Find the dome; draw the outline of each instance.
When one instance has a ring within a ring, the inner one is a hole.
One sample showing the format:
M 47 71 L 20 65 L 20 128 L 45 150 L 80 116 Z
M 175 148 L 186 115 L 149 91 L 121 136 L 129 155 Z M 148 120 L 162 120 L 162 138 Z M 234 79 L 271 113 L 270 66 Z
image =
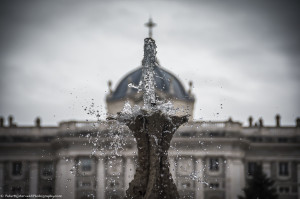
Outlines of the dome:
M 159 90 L 171 97 L 175 99 L 188 101 L 192 101 L 194 100 L 193 96 L 189 95 L 185 90 L 182 84 L 181 83 L 174 75 L 160 67 L 156 66 L 155 66 L 154 70 L 156 75 L 155 78 L 156 86 L 157 90 Z M 128 87 L 128 83 L 132 83 L 137 86 L 139 83 L 141 79 L 142 75 L 142 67 L 140 67 L 135 70 L 124 77 L 117 86 L 115 91 L 111 93 L 111 95 L 107 97 L 109 101 L 113 101 L 123 99 L 130 95 L 137 93 L 137 89 L 133 89 Z M 129 93 L 128 89 L 131 89 Z

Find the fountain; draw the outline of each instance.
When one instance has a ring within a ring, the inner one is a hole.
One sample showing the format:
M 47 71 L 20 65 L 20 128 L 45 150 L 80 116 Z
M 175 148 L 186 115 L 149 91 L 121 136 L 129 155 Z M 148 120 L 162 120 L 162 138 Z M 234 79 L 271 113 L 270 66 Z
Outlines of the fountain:
M 154 69 L 157 65 L 156 58 L 156 46 L 155 41 L 151 38 L 146 38 L 144 45 L 144 58 L 142 63 L 143 67 L 142 78 L 137 88 L 138 90 L 143 92 L 144 107 L 135 106 L 131 108 L 130 104 L 125 104 L 123 111 L 118 113 L 117 117 L 111 118 L 126 124 L 132 132 L 137 142 L 138 156 L 138 162 L 134 179 L 130 182 L 129 187 L 126 192 L 125 198 L 136 199 L 162 199 L 160 198 L 172 199 L 179 198 L 179 195 L 171 174 L 169 170 L 168 151 L 173 135 L 180 125 L 188 121 L 188 115 L 177 116 L 175 111 L 170 102 L 164 103 L 156 99 L 155 90 Z

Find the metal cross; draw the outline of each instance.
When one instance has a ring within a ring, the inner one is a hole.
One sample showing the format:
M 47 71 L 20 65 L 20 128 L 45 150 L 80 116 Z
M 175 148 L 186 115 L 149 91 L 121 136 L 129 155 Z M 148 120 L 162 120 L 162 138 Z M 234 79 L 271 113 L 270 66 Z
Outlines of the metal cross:
M 152 28 L 156 26 L 156 22 L 155 24 L 152 20 L 152 18 L 149 18 L 149 21 L 144 25 L 149 28 L 149 38 L 152 38 Z

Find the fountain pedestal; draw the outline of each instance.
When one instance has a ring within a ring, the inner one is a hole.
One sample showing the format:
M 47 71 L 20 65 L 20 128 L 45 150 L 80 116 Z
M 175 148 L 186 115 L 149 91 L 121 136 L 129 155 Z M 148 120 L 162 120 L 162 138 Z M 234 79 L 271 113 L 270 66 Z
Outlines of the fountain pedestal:
M 158 65 L 156 62 L 156 46 L 155 41 L 151 38 L 146 38 L 144 45 L 144 58 L 142 62 L 143 68 L 142 78 L 140 82 L 139 87 L 143 92 L 144 105 L 142 109 L 137 109 L 140 111 L 134 111 L 129 107 L 124 106 L 124 110 L 118 114 L 116 119 L 121 122 L 126 124 L 133 133 L 135 138 L 136 138 L 138 151 L 138 162 L 136 172 L 134 178 L 130 183 L 125 198 L 132 199 L 174 199 L 179 198 L 176 186 L 169 170 L 168 151 L 172 137 L 179 126 L 188 121 L 188 116 L 178 116 L 169 114 L 171 109 L 175 114 L 176 111 L 172 108 L 168 107 L 169 104 L 157 101 L 155 90 L 156 87 L 154 67 Z
M 176 186 L 169 170 L 168 151 L 172 137 L 179 126 L 188 120 L 187 116 L 171 116 L 164 114 L 159 110 L 153 111 L 144 111 L 144 113 L 136 116 L 125 122 L 131 131 L 132 130 L 137 142 L 138 154 L 138 163 L 135 175 L 126 192 L 126 198 L 141 199 L 141 198 L 148 199 L 159 199 L 163 198 L 170 199 L 175 199 L 179 197 Z

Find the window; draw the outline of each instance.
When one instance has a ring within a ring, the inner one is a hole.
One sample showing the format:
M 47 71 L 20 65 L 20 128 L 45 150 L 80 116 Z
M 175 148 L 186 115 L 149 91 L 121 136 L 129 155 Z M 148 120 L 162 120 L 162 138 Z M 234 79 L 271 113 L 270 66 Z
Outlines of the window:
M 88 196 L 83 196 L 79 199 L 91 199 L 95 197 L 92 195 L 86 195 Z
M 183 177 L 178 177 L 177 180 L 178 190 L 194 190 L 194 181 L 189 180 L 189 178 Z
M 83 183 L 82 181 L 82 187 L 90 187 L 91 186 L 91 182 L 84 181 Z
M 220 175 L 223 171 L 223 158 L 221 157 L 209 157 L 207 158 L 206 159 L 207 171 L 209 175 L 214 176 Z
M 83 172 L 87 172 L 92 170 L 92 163 L 91 159 L 81 159 L 81 165 L 82 163 L 81 169 Z
M 217 158 L 210 158 L 209 161 L 209 167 L 210 171 L 219 171 L 219 159 Z
M 80 157 L 78 160 L 77 166 L 78 164 L 77 170 L 78 174 L 85 176 L 93 175 L 95 172 L 95 162 L 93 158 L 87 157 Z
M 78 182 L 78 187 L 81 189 L 86 189 L 94 187 L 93 186 L 93 182 L 89 180 L 86 179 Z
M 194 160 L 193 158 L 185 157 L 179 157 L 177 160 L 177 169 L 178 175 L 183 176 L 187 176 L 191 175 L 194 171 Z
M 22 174 L 22 162 L 18 161 L 17 162 L 13 162 L 12 167 L 12 175 L 15 176 L 21 176 Z
M 287 143 L 288 141 L 289 140 L 285 137 L 279 137 L 278 140 L 279 143 Z
M 121 187 L 120 179 L 116 178 L 113 178 L 109 179 L 107 183 L 108 183 L 108 188 L 111 189 L 120 189 Z
M 41 173 L 43 177 L 51 177 L 53 176 L 53 172 L 54 170 L 52 162 L 44 162 L 46 163 L 42 163 L 41 166 Z
M 193 137 L 191 136 L 195 135 L 195 133 L 189 132 L 184 132 L 180 134 L 182 137 Z
M 279 187 L 278 192 L 282 194 L 286 194 L 290 192 L 290 188 L 285 186 L 281 186 L 283 187 Z
M 117 176 L 121 174 L 122 172 L 123 166 L 123 162 L 122 158 L 114 158 L 116 159 L 114 159 L 109 160 L 108 158 L 107 165 L 107 174 L 110 176 Z
M 186 189 L 187 188 L 188 190 L 191 186 L 191 183 L 189 182 L 183 182 L 181 185 L 182 187 Z
M 81 192 L 79 197 L 76 198 L 83 199 L 95 199 L 96 194 L 90 191 L 84 191 L 82 192 Z M 113 199 L 114 197 L 109 196 L 109 198 Z
M 50 194 L 54 193 L 54 191 L 53 186 L 49 185 L 45 185 L 43 186 L 42 187 L 42 193 L 45 194 Z
M 279 176 L 289 176 L 289 167 L 288 162 L 279 162 L 279 171 L 278 169 L 279 173 Z
M 273 138 L 271 137 L 265 137 L 265 142 L 271 143 L 272 141 L 273 143 Z
M 89 178 L 79 178 L 79 180 L 77 182 L 77 190 L 80 191 L 84 191 L 94 189 L 95 185 L 95 181 L 94 178 L 93 178 L 87 177 Z
M 11 194 L 21 194 L 22 193 L 22 189 L 21 186 L 12 186 L 11 189 Z
M 248 175 L 251 176 L 253 175 L 257 167 L 257 163 L 255 162 L 248 162 Z
M 219 187 L 219 183 L 210 183 L 209 186 L 209 188 L 214 189 L 218 189 Z

